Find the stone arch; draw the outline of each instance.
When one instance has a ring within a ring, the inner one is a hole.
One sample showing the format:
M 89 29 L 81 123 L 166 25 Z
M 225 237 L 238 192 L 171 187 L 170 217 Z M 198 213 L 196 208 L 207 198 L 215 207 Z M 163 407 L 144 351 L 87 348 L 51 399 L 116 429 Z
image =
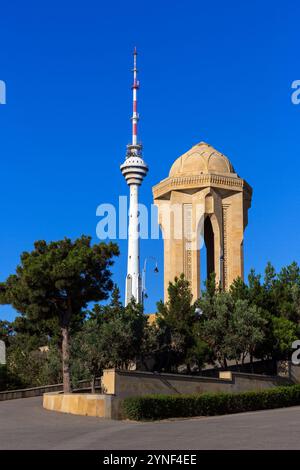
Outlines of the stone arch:
M 206 249 L 206 278 L 208 279 L 211 275 L 211 274 L 215 272 L 215 237 L 213 227 L 212 225 L 210 216 L 207 215 L 205 218 L 204 225 L 204 241 Z
M 199 263 L 202 268 L 202 272 L 203 274 L 204 250 L 206 250 L 206 255 L 205 278 L 208 279 L 213 272 L 216 276 L 216 283 L 219 284 L 222 280 L 222 232 L 220 224 L 217 217 L 215 213 L 213 214 L 205 214 L 203 218 L 204 221 L 203 226 L 203 244 L 197 255 L 199 256 Z M 203 285 L 203 278 L 201 281 L 201 270 L 200 268 L 199 277 L 199 286 Z

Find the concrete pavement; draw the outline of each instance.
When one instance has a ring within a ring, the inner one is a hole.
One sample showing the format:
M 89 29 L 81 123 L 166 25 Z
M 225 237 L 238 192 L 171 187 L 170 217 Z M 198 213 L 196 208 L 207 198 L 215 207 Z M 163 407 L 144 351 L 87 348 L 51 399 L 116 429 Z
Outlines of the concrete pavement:
M 300 407 L 264 411 L 216 417 L 185 419 L 178 419 L 149 423 L 121 422 L 89 417 L 83 417 L 47 411 L 42 408 L 42 399 L 38 397 L 0 402 L 0 449 L 57 449 L 72 450 L 77 449 L 134 450 L 143 449 L 148 450 L 221 449 L 300 449 Z

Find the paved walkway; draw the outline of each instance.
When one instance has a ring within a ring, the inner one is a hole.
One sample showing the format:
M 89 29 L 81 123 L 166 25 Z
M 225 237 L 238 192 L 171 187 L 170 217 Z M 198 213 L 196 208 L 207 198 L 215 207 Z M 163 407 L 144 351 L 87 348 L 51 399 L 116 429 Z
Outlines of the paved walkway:
M 96 449 L 115 450 L 136 449 L 156 450 L 160 449 L 173 450 L 196 449 L 300 449 L 300 407 L 281 409 L 215 417 L 188 419 L 180 419 L 149 423 L 139 423 L 104 420 L 99 418 L 83 417 L 47 411 L 42 408 L 42 398 L 28 398 L 23 399 L 0 402 L 0 449 Z

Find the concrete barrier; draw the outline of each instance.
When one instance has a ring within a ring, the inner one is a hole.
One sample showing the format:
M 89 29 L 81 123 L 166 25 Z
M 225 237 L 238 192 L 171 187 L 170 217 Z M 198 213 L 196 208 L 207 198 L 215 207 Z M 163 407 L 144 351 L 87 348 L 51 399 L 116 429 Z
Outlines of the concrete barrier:
M 112 402 L 113 397 L 102 394 L 66 394 L 53 392 L 43 394 L 43 407 L 48 410 L 78 415 L 100 417 L 108 419 L 115 418 L 113 411 Z

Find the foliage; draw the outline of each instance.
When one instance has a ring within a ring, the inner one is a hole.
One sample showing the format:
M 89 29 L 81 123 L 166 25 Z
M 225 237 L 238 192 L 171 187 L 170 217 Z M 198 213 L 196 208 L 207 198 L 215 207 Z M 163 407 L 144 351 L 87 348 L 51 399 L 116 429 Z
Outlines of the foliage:
M 0 364 L 0 391 L 7 390 L 8 379 L 7 376 L 7 366 L 2 364 Z
M 219 292 L 212 296 L 205 294 L 198 304 L 202 311 L 200 334 L 214 352 L 214 356 L 221 366 L 226 368 L 228 359 L 233 359 L 238 363 L 240 360 L 243 364 L 247 355 L 253 356 L 256 345 L 263 340 L 264 335 L 262 329 L 265 322 L 259 309 L 254 305 L 250 305 L 249 301 L 245 299 L 235 299 L 233 295 L 229 292 Z
M 21 314 L 15 318 L 12 324 L 14 334 L 18 335 L 27 336 L 29 342 L 33 337 L 40 347 L 41 346 L 47 345 L 50 341 L 52 345 L 56 344 L 58 348 L 61 348 L 61 332 L 58 317 L 44 318 L 41 316 L 37 318 L 31 318 L 25 314 Z M 70 331 L 73 332 L 73 323 L 71 320 L 71 326 Z M 77 324 L 74 331 L 78 328 Z
M 300 385 L 284 386 L 257 392 L 225 393 L 208 393 L 189 395 L 149 395 L 138 397 L 127 397 L 123 402 L 123 410 L 126 417 L 133 420 L 154 420 L 179 417 L 206 416 L 218 415 L 236 413 L 259 410 L 293 406 L 300 404 Z
M 59 383 L 62 381 L 61 366 L 61 357 L 59 352 L 56 347 L 51 347 L 45 351 L 42 351 L 38 349 L 32 349 L 32 345 L 24 344 L 19 337 L 8 349 L 7 360 L 7 388 L 22 388 L 39 386 L 49 384 Z
M 187 355 L 186 360 L 188 364 L 195 367 L 197 371 L 201 371 L 204 365 L 213 362 L 213 352 L 206 341 L 203 338 L 199 325 L 196 324 L 193 330 L 193 346 L 187 350 Z
M 141 305 L 135 303 L 133 299 L 125 308 L 120 303 L 118 309 L 114 303 L 109 307 L 105 311 L 106 318 L 102 325 L 102 329 L 101 333 L 105 347 L 107 367 L 115 367 L 128 369 L 130 365 L 137 357 L 140 353 L 144 334 L 144 329 L 147 321 L 146 317 L 143 313 L 143 309 Z
M 13 332 L 13 328 L 12 323 L 8 322 L 9 321 L 0 320 L 0 340 L 4 341 L 7 345 L 8 344 L 9 339 Z
M 297 263 L 293 262 L 276 273 L 275 269 L 269 262 L 266 266 L 264 276 L 257 275 L 254 270 L 249 273 L 247 286 L 241 279 L 235 280 L 230 289 L 231 294 L 235 300 L 240 299 L 247 299 L 251 305 L 255 306 L 260 310 L 260 314 L 264 319 L 263 333 L 264 339 L 258 342 L 255 348 L 254 353 L 257 358 L 286 359 L 291 350 L 292 341 L 299 336 L 300 308 L 300 269 Z
M 273 346 L 273 354 L 278 356 L 278 358 L 288 358 L 289 354 L 292 350 L 292 344 L 297 338 L 297 325 L 291 321 L 283 317 L 272 317 L 272 324 Z
M 238 363 L 240 360 L 243 365 L 246 357 L 254 358 L 253 357 L 256 346 L 262 342 L 264 338 L 264 334 L 263 329 L 265 322 L 260 310 L 256 305 L 252 305 L 246 300 L 242 300 L 238 299 L 234 304 L 232 315 L 230 319 L 230 323 L 228 343 L 229 351 L 229 357 Z
M 195 345 L 192 333 L 196 318 L 194 305 L 192 303 L 192 295 L 189 283 L 182 274 L 179 278 L 175 278 L 174 283 L 169 282 L 168 293 L 168 300 L 165 304 L 161 301 L 157 303 L 158 315 L 157 321 L 159 328 L 164 332 L 160 339 L 162 351 L 165 352 L 166 360 L 164 366 L 165 370 L 176 368 L 180 364 L 185 361 L 189 352 Z
M 119 254 L 117 245 L 111 243 L 107 244 L 102 243 L 91 246 L 91 238 L 83 236 L 74 241 L 67 238 L 56 242 L 36 241 L 33 252 L 24 252 L 21 256 L 21 262 L 16 270 L 16 274 L 9 276 L 6 282 L 1 285 L 0 301 L 11 305 L 24 316 L 32 321 L 44 319 L 58 322 L 61 333 L 64 391 L 70 391 L 70 374 L 69 337 L 71 325 L 75 328 L 80 326 L 85 318 L 84 310 L 90 301 L 100 301 L 107 298 L 109 292 L 112 288 L 111 273 L 109 268 L 112 264 L 112 257 Z
M 84 324 L 80 332 L 76 334 L 71 343 L 72 360 L 72 364 L 71 368 L 73 381 L 76 383 L 79 380 L 83 379 L 86 372 L 91 381 L 91 385 L 92 393 L 95 393 L 95 382 L 96 376 L 101 375 L 102 370 L 106 365 L 106 346 L 103 342 L 103 339 L 100 322 L 95 319 L 88 319 Z
M 113 291 L 110 304 L 103 306 L 96 304 L 88 314 L 89 318 L 84 324 L 81 330 L 75 337 L 72 343 L 72 370 L 73 376 L 78 377 L 78 371 L 82 372 L 87 371 L 92 384 L 92 390 L 94 391 L 95 377 L 101 375 L 103 368 L 113 367 L 129 369 L 130 365 L 141 353 L 145 327 L 146 327 L 146 317 L 143 313 L 142 307 L 133 300 L 125 307 L 121 304 L 119 291 L 116 286 Z
M 23 254 L 15 275 L 9 277 L 5 283 L 0 284 L 0 302 L 12 304 L 20 313 L 13 322 L 0 321 L 0 339 L 4 339 L 7 349 L 7 371 L 1 375 L 2 387 L 16 388 L 61 382 L 62 378 L 60 363 L 64 355 L 64 379 L 68 378 L 70 365 L 73 385 L 82 379 L 89 379 L 93 383 L 95 376 L 100 376 L 103 368 L 112 367 L 129 369 L 134 361 L 148 370 L 197 373 L 208 363 L 217 363 L 226 368 L 229 359 L 241 365 L 247 358 L 278 359 L 290 359 L 292 341 L 300 337 L 300 271 L 297 264 L 293 263 L 277 272 L 269 262 L 262 277 L 251 270 L 247 282 L 236 279 L 228 292 L 224 292 L 217 286 L 214 273 L 207 281 L 206 290 L 201 298 L 193 302 L 189 283 L 182 275 L 169 284 L 167 303 L 159 302 L 156 324 L 148 324 L 141 305 L 137 305 L 133 300 L 126 308 L 122 305 L 118 288 L 114 287 L 108 305 L 95 304 L 91 310 L 87 310 L 87 303 L 107 298 L 112 287 L 110 268 L 113 256 L 119 253 L 115 244 L 102 244 L 91 246 L 89 237 L 83 237 L 72 242 L 68 239 L 53 243 L 37 242 L 32 252 Z M 71 357 L 69 358 L 69 335 L 71 339 Z

